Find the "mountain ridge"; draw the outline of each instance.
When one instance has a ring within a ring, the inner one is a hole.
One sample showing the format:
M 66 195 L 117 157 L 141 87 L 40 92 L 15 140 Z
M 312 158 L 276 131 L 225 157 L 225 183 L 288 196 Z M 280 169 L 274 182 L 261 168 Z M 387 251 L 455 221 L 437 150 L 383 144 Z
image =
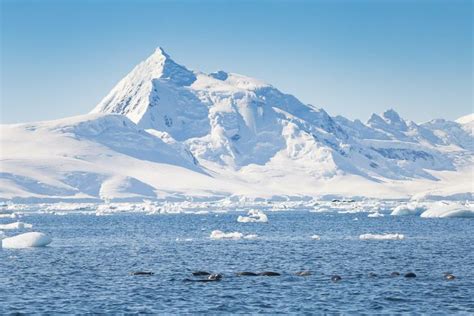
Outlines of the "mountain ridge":
M 91 198 L 157 198 L 161 196 L 181 196 L 193 195 L 218 196 L 248 194 L 259 196 L 288 195 L 315 195 L 337 193 L 348 195 L 360 195 L 364 188 L 373 188 L 370 194 L 384 196 L 410 196 L 424 191 L 441 190 L 448 184 L 446 176 L 450 179 L 461 172 L 472 169 L 473 137 L 469 116 L 463 117 L 461 123 L 443 120 L 436 120 L 421 124 L 405 120 L 392 108 L 379 115 L 374 113 L 366 123 L 338 116 L 332 117 L 325 110 L 300 102 L 295 96 L 283 93 L 276 88 L 259 80 L 221 70 L 210 74 L 190 70 L 174 61 L 162 48 L 157 48 L 153 54 L 133 68 L 87 116 L 63 120 L 68 128 L 54 129 L 56 122 L 34 123 L 27 125 L 2 125 L 6 150 L 1 160 L 9 163 L 23 150 L 6 138 L 15 139 L 18 135 L 33 148 L 43 141 L 27 139 L 26 135 L 47 125 L 43 138 L 59 140 L 59 144 L 76 140 L 78 148 L 86 142 L 98 151 L 97 155 L 88 155 L 85 159 L 89 165 L 87 172 L 98 176 L 77 177 L 75 186 L 63 192 L 64 198 L 76 198 L 88 181 L 97 182 L 95 186 L 103 189 L 87 195 Z M 17 188 L 23 198 L 28 198 L 28 185 L 18 177 L 27 176 L 38 183 L 37 169 L 42 165 L 22 154 L 17 165 L 12 164 L 0 179 L 0 198 L 15 198 L 15 194 L 4 187 L 9 185 Z M 149 169 L 151 175 L 136 171 L 128 174 L 128 169 L 101 171 L 98 162 L 105 156 L 109 156 L 108 163 L 114 164 L 114 159 L 123 159 Z M 63 181 L 73 169 L 64 170 L 44 163 L 43 168 L 51 169 L 51 175 L 41 174 L 44 179 L 49 177 L 53 186 L 71 186 Z M 154 180 L 152 176 L 170 168 L 180 167 L 181 181 L 190 183 L 181 186 L 178 180 Z M 72 146 L 65 151 L 57 150 L 64 156 L 73 156 L 68 150 L 80 156 Z M 85 168 L 77 160 L 74 168 Z M 462 190 L 470 193 L 472 189 L 467 185 Z M 355 185 L 342 183 L 349 178 Z M 29 194 L 39 199 L 41 194 Z M 413 186 L 422 188 L 413 192 Z M 21 172 L 28 167 L 30 172 Z

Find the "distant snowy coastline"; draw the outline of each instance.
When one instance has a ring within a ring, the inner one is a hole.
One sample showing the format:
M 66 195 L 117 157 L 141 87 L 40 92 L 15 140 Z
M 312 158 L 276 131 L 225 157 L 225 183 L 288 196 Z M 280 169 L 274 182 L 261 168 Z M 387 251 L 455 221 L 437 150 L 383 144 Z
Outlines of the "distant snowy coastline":
M 100 203 L 72 203 L 68 202 L 54 203 L 19 204 L 10 202 L 3 204 L 0 208 L 0 215 L 11 223 L 11 218 L 20 218 L 25 214 L 33 213 L 62 216 L 74 214 L 85 214 L 99 216 L 127 213 L 134 213 L 150 215 L 179 214 L 192 214 L 197 215 L 218 214 L 230 212 L 235 212 L 237 221 L 243 223 L 266 223 L 268 219 L 267 212 L 294 211 L 304 211 L 318 213 L 357 214 L 364 214 L 376 221 L 389 216 L 418 216 L 423 218 L 474 217 L 474 203 L 470 201 L 433 201 L 413 202 L 397 200 L 382 200 L 366 199 L 341 201 L 337 199 L 331 200 L 320 200 L 316 199 L 276 201 L 262 200 L 234 200 L 226 198 L 212 201 L 173 201 L 118 202 Z M 28 223 L 15 222 L 10 224 L 2 224 L 3 229 L 13 229 L 30 227 Z

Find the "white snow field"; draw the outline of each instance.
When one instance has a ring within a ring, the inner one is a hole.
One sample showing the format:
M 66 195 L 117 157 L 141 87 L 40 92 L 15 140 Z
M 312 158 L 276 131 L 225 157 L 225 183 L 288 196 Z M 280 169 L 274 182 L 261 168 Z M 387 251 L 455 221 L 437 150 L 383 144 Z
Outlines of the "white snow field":
M 352 121 L 340 116 L 332 117 L 322 109 L 302 103 L 295 97 L 281 92 L 273 86 L 252 78 L 222 71 L 208 74 L 190 70 L 176 63 L 159 47 L 155 52 L 123 78 L 90 114 L 53 121 L 0 125 L 0 201 L 19 203 L 98 203 L 151 201 L 146 207 L 151 215 L 179 211 L 183 206 L 159 208 L 152 204 L 158 201 L 212 201 L 232 199 L 279 201 L 299 199 L 305 201 L 324 197 L 429 200 L 473 200 L 473 114 L 468 115 L 454 122 L 440 119 L 421 124 L 404 120 L 392 109 L 380 115 L 375 114 L 365 123 L 358 120 Z M 97 214 L 101 215 L 117 210 L 102 210 Z
M 38 247 L 42 247 L 46 246 L 52 242 L 52 239 L 44 233 L 36 232 L 30 232 L 21 234 L 11 237 L 4 238 L 0 241 L 3 248 L 11 248 L 16 249 L 25 248 Z

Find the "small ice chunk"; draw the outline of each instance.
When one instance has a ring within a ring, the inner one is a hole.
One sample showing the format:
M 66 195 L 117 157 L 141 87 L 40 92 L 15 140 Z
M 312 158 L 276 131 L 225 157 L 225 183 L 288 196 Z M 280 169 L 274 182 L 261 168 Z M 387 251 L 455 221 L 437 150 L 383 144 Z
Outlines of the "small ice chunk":
M 311 239 L 316 240 L 320 240 L 321 239 L 319 235 L 313 235 L 312 234 Z
M 34 226 L 31 224 L 20 222 L 13 222 L 15 223 L 5 224 L 0 224 L 0 229 L 5 230 L 24 229 L 30 229 Z
M 203 210 L 198 211 L 194 212 L 194 214 L 199 215 L 204 215 L 209 214 L 209 211 Z
M 178 238 L 180 237 L 176 238 L 176 242 L 189 242 L 194 240 L 191 238 Z
M 426 210 L 425 206 L 418 203 L 409 203 L 407 204 L 403 204 L 396 207 L 395 207 L 391 213 L 392 216 L 416 215 L 419 215 Z
M 18 249 L 22 248 L 39 247 L 43 247 L 51 243 L 52 239 L 44 233 L 36 232 L 30 232 L 11 237 L 5 238 L 1 242 L 3 248 L 11 248 Z
M 401 240 L 405 238 L 403 234 L 400 234 L 396 233 L 394 234 L 363 234 L 359 236 L 359 239 L 364 240 Z
M 210 238 L 213 239 L 240 239 L 244 236 L 243 234 L 239 232 L 235 232 L 225 233 L 219 230 L 215 230 L 211 232 Z
M 243 216 L 238 216 L 238 217 L 237 221 L 242 223 L 257 222 L 268 222 L 268 218 L 266 214 L 260 210 L 252 209 L 248 212 L 247 216 L 248 215 L 247 217 Z
M 254 239 L 258 237 L 259 236 L 255 234 L 251 234 L 245 235 L 239 232 L 234 232 L 226 233 L 219 230 L 213 230 L 210 236 L 211 239 L 242 239 L 240 238 L 249 239 Z
M 256 234 L 250 234 L 245 236 L 244 235 L 244 239 L 254 239 L 258 238 L 258 235 Z
M 368 214 L 368 217 L 375 218 L 379 217 L 383 217 L 384 215 L 378 212 L 376 212 Z

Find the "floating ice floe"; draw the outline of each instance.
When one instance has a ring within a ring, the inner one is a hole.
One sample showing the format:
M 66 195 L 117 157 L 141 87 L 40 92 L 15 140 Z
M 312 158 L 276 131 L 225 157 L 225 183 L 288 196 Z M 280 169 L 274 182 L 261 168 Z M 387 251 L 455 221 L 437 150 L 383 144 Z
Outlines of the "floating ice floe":
M 16 213 L 8 213 L 4 214 L 0 213 L 0 218 L 9 218 L 14 219 L 18 217 Z
M 237 221 L 242 223 L 257 222 L 268 222 L 268 218 L 266 214 L 260 210 L 252 209 L 251 211 L 250 209 L 247 215 L 249 216 L 238 216 L 238 217 Z
M 200 215 L 204 215 L 209 214 L 209 211 L 203 210 L 199 211 L 193 212 L 193 214 Z
M 1 240 L 2 248 L 10 248 L 15 249 L 35 247 L 42 247 L 46 246 L 52 242 L 52 239 L 44 233 L 36 232 L 30 232 L 11 237 L 8 237 Z
M 193 241 L 193 238 L 178 238 L 180 237 L 176 238 L 176 242 L 188 242 Z
M 211 239 L 242 239 L 240 238 L 249 239 L 254 239 L 258 237 L 256 234 L 253 234 L 245 235 L 239 232 L 234 232 L 226 233 L 219 230 L 213 230 L 210 236 Z
M 474 217 L 474 205 L 469 203 L 461 204 L 463 203 L 446 203 L 440 202 L 434 204 L 421 214 L 420 217 L 427 218 L 440 218 L 461 217 Z
M 368 217 L 372 218 L 383 217 L 384 215 L 378 212 L 374 212 L 369 214 L 368 213 Z
M 24 229 L 30 229 L 34 226 L 31 224 L 20 222 L 13 222 L 15 223 L 5 224 L 0 224 L 0 229 L 5 230 Z
M 321 239 L 319 235 L 313 235 L 312 234 L 311 239 L 316 240 L 320 240 Z
M 415 202 L 416 203 L 411 203 L 399 205 L 400 206 L 395 207 L 391 213 L 392 216 L 413 215 L 419 215 L 425 211 L 427 207 L 423 205 Z
M 359 239 L 364 240 L 401 240 L 405 238 L 406 237 L 402 234 L 394 233 L 396 234 L 363 234 L 359 236 Z

